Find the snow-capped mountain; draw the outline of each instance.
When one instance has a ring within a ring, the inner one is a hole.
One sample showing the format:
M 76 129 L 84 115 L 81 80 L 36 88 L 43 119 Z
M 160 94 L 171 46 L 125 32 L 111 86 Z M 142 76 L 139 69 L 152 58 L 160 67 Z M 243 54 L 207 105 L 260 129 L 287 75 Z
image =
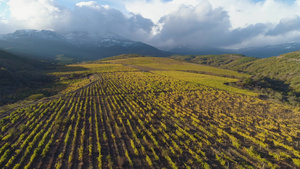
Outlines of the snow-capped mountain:
M 64 35 L 64 36 L 67 41 L 72 44 L 78 46 L 88 46 L 92 45 L 94 40 L 92 42 L 92 37 L 90 37 L 89 33 L 85 32 L 69 32 Z
M 137 43 L 139 43 L 138 42 L 127 39 L 120 36 L 116 34 L 110 33 L 103 34 L 101 35 L 93 34 L 85 32 L 69 32 L 64 36 L 67 41 L 77 46 L 89 46 L 106 47 L 119 46 L 128 47 Z
M 236 49 L 236 53 L 245 54 L 243 55 L 257 57 L 261 58 L 265 58 L 274 56 L 278 56 L 282 54 L 288 53 L 300 50 L 300 42 L 295 42 L 293 43 L 286 43 L 274 45 L 265 46 L 261 47 L 245 48 L 237 50 Z
M 1 39 L 8 39 L 6 40 L 13 39 L 31 38 L 39 39 L 50 40 L 56 40 L 61 41 L 65 39 L 64 36 L 61 35 L 55 32 L 48 30 L 41 30 L 41 31 L 29 29 L 25 29 L 23 30 L 18 30 L 13 33 L 5 35 L 2 36 Z
M 112 33 L 108 33 L 103 35 L 102 35 L 97 42 L 97 46 L 104 47 L 118 46 L 121 46 L 126 47 L 131 46 L 139 42 L 128 40 L 130 39 L 127 39 Z
M 132 53 L 153 56 L 166 56 L 170 54 L 160 50 L 154 47 L 141 42 L 133 41 L 122 37 L 116 34 L 110 33 L 103 34 L 101 35 L 84 32 L 73 32 L 59 33 L 49 30 L 18 30 L 13 33 L 8 34 L 0 36 L 0 49 L 6 50 L 12 53 L 20 53 L 24 55 L 42 58 L 52 60 L 59 58 L 62 56 L 73 59 L 75 61 L 79 61 L 96 60 L 102 58 L 116 55 Z

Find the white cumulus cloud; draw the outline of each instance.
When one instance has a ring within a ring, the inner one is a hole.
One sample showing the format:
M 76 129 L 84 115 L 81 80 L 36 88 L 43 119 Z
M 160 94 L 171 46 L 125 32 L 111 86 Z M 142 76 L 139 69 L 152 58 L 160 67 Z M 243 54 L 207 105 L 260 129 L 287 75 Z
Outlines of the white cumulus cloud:
M 103 6 L 99 5 L 96 1 L 89 1 L 87 2 L 80 2 L 76 4 L 76 6 L 81 7 L 88 7 L 92 8 L 99 9 L 102 7 L 109 8 L 109 6 L 107 5 Z
M 10 13 L 12 19 L 11 22 L 17 23 L 25 28 L 44 29 L 51 28 L 53 23 L 58 21 L 60 20 L 64 20 L 66 17 L 64 13 L 65 11 L 58 6 L 54 1 L 55 0 L 10 0 L 6 3 L 9 5 Z
M 6 17 L 0 13 L 0 34 L 19 29 L 29 28 L 30 29 L 51 29 L 59 32 L 80 31 L 88 32 L 96 35 L 100 35 L 108 32 L 115 33 L 127 38 L 148 43 L 158 47 L 164 47 L 169 48 L 181 46 L 190 46 L 195 48 L 214 47 L 232 47 L 236 48 L 296 41 L 300 38 L 300 0 L 289 2 L 281 0 L 266 0 L 257 2 L 252 0 L 170 0 L 106 0 L 100 1 L 96 0 L 79 2 L 81 1 L 61 0 L 74 3 L 73 8 L 68 8 L 57 0 L 6 0 L 10 17 Z
M 98 35 L 104 34 L 108 32 L 115 33 L 127 38 L 137 40 L 145 40 L 151 37 L 151 32 L 154 25 L 152 21 L 141 16 L 142 15 L 137 15 L 133 14 L 129 17 L 124 15 L 123 13 L 118 10 L 105 6 L 101 5 L 93 1 L 88 2 L 82 2 L 77 4 L 74 10 L 70 11 L 70 16 L 67 21 L 62 24 L 57 24 L 55 28 L 56 30 L 64 32 L 73 31 L 80 31 L 89 32 Z

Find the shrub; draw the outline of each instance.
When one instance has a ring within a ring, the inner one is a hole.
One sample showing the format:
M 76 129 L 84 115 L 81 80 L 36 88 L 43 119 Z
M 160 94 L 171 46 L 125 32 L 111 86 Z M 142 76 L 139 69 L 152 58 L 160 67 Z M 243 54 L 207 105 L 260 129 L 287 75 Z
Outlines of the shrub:
M 32 101 L 38 100 L 46 96 L 43 95 L 45 94 L 34 94 L 30 96 L 26 99 Z

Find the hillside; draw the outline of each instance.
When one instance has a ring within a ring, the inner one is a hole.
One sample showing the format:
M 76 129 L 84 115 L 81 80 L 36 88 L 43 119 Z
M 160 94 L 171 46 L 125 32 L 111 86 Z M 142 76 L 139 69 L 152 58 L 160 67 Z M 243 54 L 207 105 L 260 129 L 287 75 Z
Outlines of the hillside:
M 28 71 L 32 71 L 39 70 L 47 66 L 49 67 L 50 64 L 48 63 L 35 60 L 27 59 L 28 58 L 18 56 L 4 51 L 0 50 L 0 66 L 1 68 L 5 68 L 6 70 L 15 72 L 18 71 L 24 71 L 24 70 Z
M 300 52 L 291 52 L 293 53 L 284 54 L 277 57 L 273 57 L 264 59 L 260 59 L 255 61 L 246 63 L 240 66 L 236 66 L 238 70 L 239 69 L 243 70 L 252 74 L 266 76 L 273 78 L 274 78 L 287 81 L 287 82 L 291 83 L 291 87 L 295 89 L 296 91 L 300 92 Z
M 233 54 L 224 54 L 220 55 L 188 55 L 184 56 L 180 55 L 174 55 L 170 57 L 173 58 L 177 60 L 181 60 L 188 61 L 193 63 L 209 65 L 211 66 L 218 67 L 222 68 L 235 70 L 239 70 L 239 66 L 244 64 L 247 63 L 257 60 L 258 58 L 243 56 L 245 55 Z
M 260 59 L 251 57 L 247 57 L 242 55 L 231 54 L 221 55 L 214 55 L 194 56 L 190 55 L 186 56 L 179 56 L 179 55 L 170 57 L 178 60 L 182 60 L 194 63 L 208 65 L 241 72 L 245 72 L 250 74 L 253 76 L 249 79 L 241 81 L 239 84 L 232 84 L 237 85 L 243 88 L 247 88 L 261 93 L 277 100 L 285 102 L 289 102 L 295 105 L 299 102 L 300 92 L 300 52 L 293 52 L 274 57 Z
M 53 69 L 54 65 L 50 64 L 50 63 L 33 60 L 11 54 L 0 50 L 0 106 L 7 103 L 11 103 L 28 96 L 34 91 L 28 92 L 31 90 L 36 90 L 43 85 L 47 84 L 53 80 L 41 72 Z
M 247 75 L 232 71 L 184 62 L 168 58 L 139 57 L 119 56 L 118 59 L 83 64 L 69 65 L 56 70 L 50 73 L 64 81 L 68 78 L 74 79 L 73 83 L 67 83 L 67 89 L 63 91 L 59 95 L 34 102 L 30 105 L 16 108 L 0 114 L 0 168 L 170 168 L 252 168 L 300 168 L 300 150 L 298 145 L 300 129 L 299 122 L 300 109 L 257 98 L 253 93 L 230 86 L 226 87 L 223 82 L 237 81 Z
M 291 83 L 291 85 L 295 90 L 300 91 L 300 52 L 293 52 L 274 57 L 260 59 L 251 57 L 247 57 L 242 55 L 231 54 L 221 55 L 215 55 L 193 56 L 172 56 L 171 58 L 193 62 L 193 63 L 204 64 L 222 68 L 239 71 L 250 73 L 250 74 L 259 76 L 260 75 L 287 81 Z

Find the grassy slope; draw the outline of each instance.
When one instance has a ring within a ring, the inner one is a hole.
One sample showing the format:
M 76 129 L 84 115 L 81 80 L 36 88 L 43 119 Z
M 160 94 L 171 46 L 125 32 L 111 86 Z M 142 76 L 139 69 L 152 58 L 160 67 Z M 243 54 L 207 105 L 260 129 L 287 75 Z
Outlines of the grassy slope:
M 241 71 L 249 73 L 253 75 L 260 75 L 269 77 L 281 80 L 286 81 L 292 85 L 290 86 L 296 90 L 296 91 L 300 92 L 300 52 L 293 52 L 289 53 L 276 57 L 272 57 L 263 59 L 259 59 L 250 57 L 246 57 L 241 55 L 217 55 L 195 56 L 183 56 L 181 59 L 180 56 L 172 56 L 172 58 L 184 60 L 189 61 L 196 63 L 205 64 L 222 68 Z
M 228 70 L 207 66 L 203 65 L 199 65 L 190 63 L 168 58 L 147 57 L 134 57 L 136 58 L 123 59 L 108 61 L 106 62 L 113 63 L 118 63 L 130 65 L 135 65 L 153 68 L 157 69 L 172 70 L 187 71 L 191 71 L 198 72 L 204 74 L 211 74 L 219 76 L 229 76 L 239 78 L 248 77 L 248 75 L 239 73 L 235 71 Z
M 229 68 L 233 68 L 234 71 L 238 69 L 234 69 L 234 67 L 256 60 L 257 60 L 257 58 L 251 57 L 247 57 L 242 55 L 234 54 L 225 54 L 221 55 L 206 55 L 194 56 L 190 55 L 186 56 L 175 55 L 170 58 L 181 60 L 189 61 L 194 63 L 203 64 L 219 67 L 228 69 Z
M 177 79 L 208 86 L 220 89 L 225 90 L 232 93 L 241 93 L 253 96 L 257 95 L 255 93 L 225 85 L 224 83 L 236 82 L 238 79 L 248 77 L 248 75 L 239 73 L 235 71 L 227 70 L 213 67 L 194 64 L 182 61 L 180 61 L 168 58 L 144 57 L 131 57 L 133 58 L 121 59 L 117 59 L 113 58 L 113 60 L 107 60 L 103 63 L 108 63 L 121 64 L 133 66 L 136 68 L 140 68 L 144 70 L 150 71 L 156 74 L 167 76 Z M 151 68 L 150 70 L 147 68 Z
M 174 78 L 176 79 L 190 82 L 203 85 L 212 87 L 230 92 L 231 93 L 239 93 L 248 95 L 253 96 L 257 96 L 257 94 L 256 93 L 241 89 L 236 88 L 231 86 L 226 85 L 223 83 L 235 82 L 238 80 L 237 79 L 222 77 L 214 76 L 210 75 L 198 74 L 186 72 L 174 71 L 154 71 L 154 73 Z
M 254 61 L 250 64 L 246 65 L 248 64 L 241 65 L 239 69 L 241 69 L 255 75 L 260 75 L 282 80 L 286 81 L 290 83 L 292 88 L 293 88 L 297 91 L 300 92 L 300 52 L 293 52 L 295 53 L 290 53 L 286 54 L 276 57 L 267 58 Z

